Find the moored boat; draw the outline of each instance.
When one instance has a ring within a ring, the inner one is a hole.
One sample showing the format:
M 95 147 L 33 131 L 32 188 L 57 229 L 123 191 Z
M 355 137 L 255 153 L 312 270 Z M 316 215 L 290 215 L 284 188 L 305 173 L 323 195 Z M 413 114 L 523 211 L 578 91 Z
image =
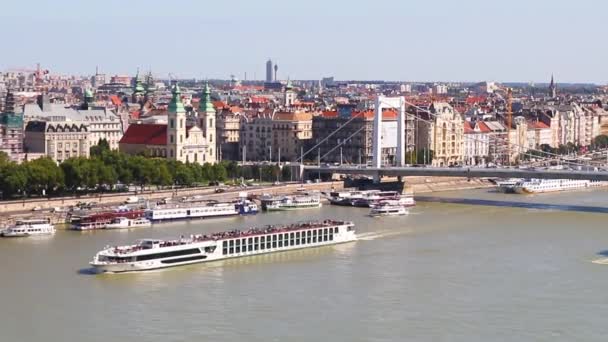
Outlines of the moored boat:
M 56 230 L 47 217 L 43 219 L 39 219 L 19 220 L 13 225 L 5 229 L 0 232 L 0 236 L 5 237 L 25 237 L 41 235 L 49 235 L 54 234 Z
M 608 186 L 608 182 L 604 181 L 586 180 L 558 179 L 526 179 L 517 183 L 514 187 L 514 192 L 521 194 L 543 193 L 550 192 L 564 191 L 581 189 L 604 186 Z
M 135 219 L 143 217 L 145 213 L 144 210 L 116 210 L 118 211 L 107 212 L 103 212 L 91 214 L 80 218 L 72 224 L 72 229 L 84 231 L 85 230 L 90 230 L 103 229 L 115 219 L 121 217 L 129 219 Z
M 206 218 L 256 214 L 258 212 L 258 208 L 256 204 L 248 200 L 240 200 L 235 202 L 227 202 L 223 203 L 217 202 L 213 202 L 201 204 L 184 204 L 160 206 L 145 211 L 145 216 L 148 220 L 153 221 L 181 220 L 188 219 L 201 219 Z
M 151 221 L 143 217 L 139 218 L 131 219 L 124 217 L 119 217 L 114 219 L 110 223 L 106 224 L 105 229 L 121 229 L 142 228 L 151 227 Z
M 96 254 L 90 264 L 100 272 L 110 272 L 115 273 L 150 270 L 204 262 L 305 248 L 309 248 L 349 242 L 357 239 L 353 223 L 348 221 L 324 220 L 325 221 L 300 223 L 278 226 L 268 226 L 261 228 L 251 228 L 245 231 L 235 230 L 207 235 L 198 234 L 171 240 L 146 239 L 138 241 L 132 245 L 112 247 L 108 246 Z
M 277 211 L 294 210 L 303 209 L 318 208 L 322 206 L 320 199 L 320 196 L 298 195 L 294 196 L 283 196 L 278 198 L 274 198 L 263 202 L 263 208 L 268 211 Z

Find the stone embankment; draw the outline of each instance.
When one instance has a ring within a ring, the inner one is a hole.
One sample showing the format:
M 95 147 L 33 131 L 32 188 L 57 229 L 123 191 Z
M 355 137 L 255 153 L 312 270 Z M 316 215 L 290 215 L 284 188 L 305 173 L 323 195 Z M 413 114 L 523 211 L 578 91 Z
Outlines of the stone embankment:
M 407 192 L 413 192 L 414 194 L 444 191 L 469 190 L 470 189 L 487 188 L 495 186 L 493 183 L 486 179 L 480 178 L 475 178 L 469 179 L 465 178 L 443 177 L 406 177 L 405 179 Z

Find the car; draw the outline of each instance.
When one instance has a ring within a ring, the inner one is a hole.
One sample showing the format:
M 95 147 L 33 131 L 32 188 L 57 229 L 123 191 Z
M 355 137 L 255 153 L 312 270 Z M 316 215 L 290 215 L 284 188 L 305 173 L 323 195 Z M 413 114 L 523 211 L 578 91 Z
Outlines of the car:
M 226 190 L 222 188 L 216 188 L 215 191 L 215 193 L 224 193 Z
M 273 186 L 277 186 L 282 184 L 278 181 L 276 181 L 272 183 Z
M 42 209 L 42 207 L 40 206 L 36 206 L 32 208 L 32 211 L 41 211 Z

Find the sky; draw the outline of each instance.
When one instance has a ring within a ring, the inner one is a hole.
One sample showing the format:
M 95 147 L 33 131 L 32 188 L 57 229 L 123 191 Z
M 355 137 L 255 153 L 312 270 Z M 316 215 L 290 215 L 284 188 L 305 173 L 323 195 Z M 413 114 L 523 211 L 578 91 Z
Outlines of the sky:
M 340 80 L 442 81 L 548 82 L 553 73 L 558 82 L 608 84 L 608 26 L 604 17 L 608 10 L 608 0 L 510 0 L 506 1 L 478 0 L 317 0 L 294 1 L 284 0 L 173 0 L 169 1 L 115 0 L 92 1 L 72 0 L 6 0 L 0 8 L 0 30 L 3 34 L 0 70 L 34 67 L 37 62 L 54 73 L 90 75 L 97 65 L 101 73 L 134 75 L 137 69 L 151 70 L 156 77 L 167 78 L 169 73 L 178 78 L 230 78 L 231 74 L 241 79 L 264 79 L 266 59 L 270 58 L 278 64 L 278 79 L 316 79 L 332 76 Z

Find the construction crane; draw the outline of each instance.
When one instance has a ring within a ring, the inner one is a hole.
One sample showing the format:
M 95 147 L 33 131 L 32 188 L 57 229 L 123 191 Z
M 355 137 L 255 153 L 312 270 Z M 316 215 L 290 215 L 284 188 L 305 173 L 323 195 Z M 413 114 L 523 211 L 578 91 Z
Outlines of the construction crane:
M 508 155 L 507 155 L 509 166 L 511 165 L 511 138 L 512 116 L 512 88 L 507 88 L 506 115 L 507 113 L 507 141 Z

